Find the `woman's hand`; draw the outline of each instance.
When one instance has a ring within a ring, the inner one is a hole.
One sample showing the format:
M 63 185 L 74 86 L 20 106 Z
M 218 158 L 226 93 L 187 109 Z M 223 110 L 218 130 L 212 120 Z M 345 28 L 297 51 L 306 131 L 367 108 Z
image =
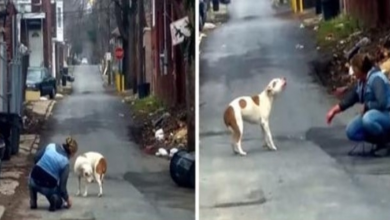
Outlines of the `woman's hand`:
M 327 125 L 328 123 L 329 125 L 332 121 L 335 115 L 336 115 L 341 112 L 340 106 L 338 105 L 336 105 L 332 107 L 328 112 L 326 116 Z
M 66 207 L 67 208 L 71 208 L 72 204 L 72 202 L 70 198 L 70 196 L 66 202 L 65 208 Z

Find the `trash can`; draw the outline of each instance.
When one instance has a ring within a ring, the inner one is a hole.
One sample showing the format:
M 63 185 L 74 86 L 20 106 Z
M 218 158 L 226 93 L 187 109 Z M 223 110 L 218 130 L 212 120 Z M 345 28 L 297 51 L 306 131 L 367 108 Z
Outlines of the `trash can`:
M 195 155 L 191 154 L 185 150 L 180 150 L 176 153 L 175 153 L 171 159 L 170 164 L 170 173 L 171 177 L 176 184 L 181 187 L 191 188 L 194 189 L 195 187 Z
M 334 18 L 339 15 L 340 8 L 339 1 L 337 0 L 322 0 L 322 9 L 323 17 L 325 21 L 330 20 Z
M 138 98 L 140 99 L 147 98 L 145 97 L 149 96 L 150 92 L 150 83 L 141 83 L 143 84 L 139 84 L 137 89 L 138 93 Z
M 68 79 L 67 75 L 63 74 L 62 73 L 61 80 L 61 84 L 64 88 L 67 84 L 67 79 Z
M 322 13 L 322 0 L 316 0 L 315 5 L 315 11 L 316 15 L 318 15 Z
M 3 156 L 3 160 L 8 160 L 12 157 L 11 156 L 16 154 L 19 152 L 19 148 L 20 136 L 22 125 L 22 121 L 21 117 L 17 114 L 13 113 L 0 113 L 0 133 L 3 137 L 5 144 L 5 148 Z
M 220 4 L 219 0 L 212 0 L 213 10 L 215 12 L 219 11 L 219 2 Z

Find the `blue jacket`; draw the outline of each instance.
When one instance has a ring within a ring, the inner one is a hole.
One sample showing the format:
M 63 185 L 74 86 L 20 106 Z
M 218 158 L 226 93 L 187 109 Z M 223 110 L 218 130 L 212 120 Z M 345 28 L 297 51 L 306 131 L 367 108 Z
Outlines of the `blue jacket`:
M 390 84 L 389 80 L 385 74 L 378 68 L 375 67 L 370 70 L 367 75 L 366 84 L 364 87 L 363 82 L 358 82 L 357 88 L 356 91 L 358 95 L 360 104 L 361 103 L 365 103 L 369 110 L 370 108 L 373 103 L 378 101 L 376 96 L 375 95 L 374 90 L 375 92 L 374 83 L 377 78 L 382 79 L 385 85 L 386 104 L 386 108 L 390 110 Z
M 35 156 L 35 161 L 36 165 L 40 167 L 49 174 L 57 180 L 57 184 L 60 190 L 61 196 L 66 200 L 68 199 L 68 195 L 66 187 L 67 182 L 69 174 L 69 170 L 70 164 L 68 155 L 62 145 L 53 143 L 51 143 L 45 147 L 40 149 Z
M 386 75 L 378 68 L 374 66 L 367 74 L 366 82 L 360 81 L 355 86 L 339 104 L 341 110 L 343 111 L 354 105 L 356 103 L 361 103 L 365 105 L 366 110 L 375 109 L 381 111 L 390 111 L 390 82 Z

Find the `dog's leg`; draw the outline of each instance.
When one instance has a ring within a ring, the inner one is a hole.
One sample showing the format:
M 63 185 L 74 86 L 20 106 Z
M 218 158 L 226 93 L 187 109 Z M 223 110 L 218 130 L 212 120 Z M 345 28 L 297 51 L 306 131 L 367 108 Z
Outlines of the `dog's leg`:
M 99 192 L 98 197 L 101 197 L 103 194 L 102 179 L 100 174 L 95 174 L 95 179 L 99 186 Z
M 239 130 L 238 131 L 235 135 L 236 136 L 235 140 L 236 138 L 236 144 L 238 151 L 238 153 L 242 156 L 244 156 L 248 154 L 244 151 L 243 150 L 241 144 L 243 133 L 243 120 L 241 118 L 237 118 L 237 126 Z
M 236 137 L 236 135 L 233 129 L 229 126 L 228 128 L 231 133 L 232 143 L 231 143 L 233 151 L 234 154 L 238 154 L 239 153 L 236 146 L 236 140 L 237 142 Z
M 84 186 L 84 190 L 83 197 L 87 197 L 88 195 L 88 182 L 86 181 Z
M 269 145 L 270 149 L 276 151 L 277 149 L 273 141 L 272 135 L 269 127 L 269 122 L 267 120 L 263 120 L 262 122 L 262 126 L 265 131 L 266 135 L 266 137 L 268 140 Z
M 81 192 L 81 176 L 78 176 L 78 190 L 76 194 L 76 196 L 80 196 Z
M 269 145 L 270 146 L 265 130 L 266 129 L 264 129 L 262 124 L 260 124 L 260 127 L 262 132 L 263 142 L 264 142 L 262 146 L 262 147 L 266 149 L 270 149 Z

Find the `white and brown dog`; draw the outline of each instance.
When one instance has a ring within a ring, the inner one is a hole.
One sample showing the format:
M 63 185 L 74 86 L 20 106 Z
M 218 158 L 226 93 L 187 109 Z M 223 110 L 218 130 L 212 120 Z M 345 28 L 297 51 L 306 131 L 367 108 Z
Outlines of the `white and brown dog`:
M 99 187 L 99 192 L 98 196 L 101 197 L 103 194 L 103 182 L 104 176 L 107 170 L 107 162 L 103 155 L 99 153 L 95 152 L 88 152 L 83 154 L 82 154 L 77 157 L 74 166 L 74 171 L 78 177 L 78 190 L 76 194 L 78 197 L 81 192 L 81 179 L 83 178 L 85 181 L 85 190 L 83 194 L 85 198 L 88 194 L 88 184 L 94 182 L 94 179 L 98 183 Z
M 273 103 L 275 96 L 283 91 L 287 83 L 285 78 L 273 78 L 262 93 L 252 96 L 245 96 L 239 97 L 233 100 L 226 109 L 224 113 L 224 123 L 231 132 L 233 141 L 232 145 L 234 153 L 237 153 L 241 155 L 246 155 L 242 148 L 241 143 L 243 132 L 243 122 L 245 121 L 252 124 L 259 124 L 262 130 L 264 141 L 263 147 L 272 150 L 277 150 L 273 140 L 269 125 L 269 119 Z

